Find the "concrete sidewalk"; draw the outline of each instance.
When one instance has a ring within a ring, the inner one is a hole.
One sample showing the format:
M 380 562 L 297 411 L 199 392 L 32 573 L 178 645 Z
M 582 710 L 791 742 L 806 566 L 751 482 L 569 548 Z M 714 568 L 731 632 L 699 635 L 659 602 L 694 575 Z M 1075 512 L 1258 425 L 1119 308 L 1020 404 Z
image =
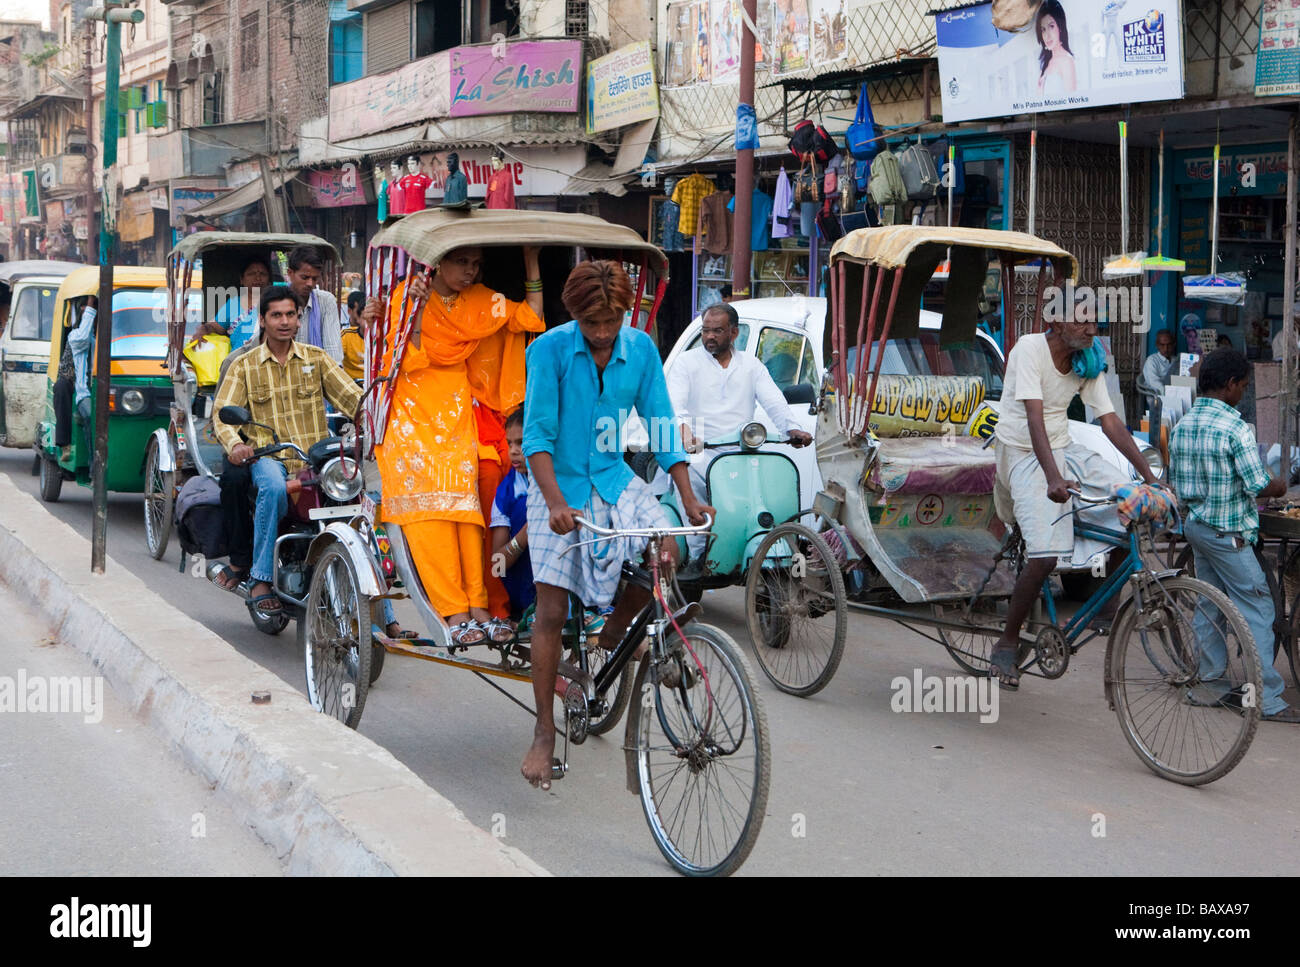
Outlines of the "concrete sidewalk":
M 151 591 L 145 583 L 109 558 L 105 576 L 89 573 L 90 543 L 0 475 L 0 579 L 50 622 L 60 639 L 88 655 L 126 705 L 145 719 L 262 839 L 276 850 L 290 873 L 337 875 L 547 875 L 537 863 L 470 823 L 456 807 L 375 743 L 314 710 L 293 687 L 230 648 L 223 640 Z M 254 691 L 270 691 L 272 703 L 254 706 L 249 698 Z

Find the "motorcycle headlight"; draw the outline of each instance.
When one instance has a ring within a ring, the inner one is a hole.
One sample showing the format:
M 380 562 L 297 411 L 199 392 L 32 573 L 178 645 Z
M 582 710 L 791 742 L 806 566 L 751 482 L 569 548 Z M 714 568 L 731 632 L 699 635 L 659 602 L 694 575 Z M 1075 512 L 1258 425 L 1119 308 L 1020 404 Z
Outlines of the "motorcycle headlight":
M 321 470 L 319 477 L 319 484 L 322 490 L 330 499 L 340 503 L 349 503 L 358 496 L 362 488 L 362 478 L 360 469 L 354 460 L 350 457 L 343 456 L 330 459 Z
M 740 439 L 743 446 L 749 449 L 757 449 L 767 442 L 768 437 L 766 427 L 760 422 L 751 422 L 742 429 Z
M 140 389 L 130 388 L 122 392 L 119 398 L 119 404 L 123 414 L 134 415 L 144 412 L 146 401 L 144 393 Z
M 1148 444 L 1140 448 L 1142 454 L 1156 477 L 1163 479 L 1165 470 L 1162 457 L 1160 451 L 1156 448 Z

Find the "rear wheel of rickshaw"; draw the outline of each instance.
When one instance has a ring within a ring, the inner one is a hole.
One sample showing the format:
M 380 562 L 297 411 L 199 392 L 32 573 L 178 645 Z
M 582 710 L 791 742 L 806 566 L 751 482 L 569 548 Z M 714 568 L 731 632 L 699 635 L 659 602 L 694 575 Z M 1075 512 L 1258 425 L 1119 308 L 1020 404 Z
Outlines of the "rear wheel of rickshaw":
M 63 479 L 61 469 L 53 459 L 46 455 L 41 455 L 40 460 L 39 480 L 40 486 L 40 495 L 43 501 L 52 503 L 58 501 L 61 491 Z
M 1116 713 L 1128 743 L 1154 773 L 1175 782 L 1194 786 L 1211 782 L 1228 773 L 1245 755 L 1260 721 L 1262 697 L 1262 671 L 1250 627 L 1234 604 L 1221 591 L 1195 578 L 1175 577 L 1152 583 L 1146 592 L 1143 609 L 1130 602 L 1123 607 L 1109 641 L 1106 676 Z
M 1005 619 L 999 615 L 996 599 L 979 598 L 970 609 L 965 602 L 936 603 L 931 606 L 935 618 L 950 621 L 958 621 L 968 625 L 971 631 L 941 627 L 936 628 L 940 641 L 958 666 L 970 674 L 984 676 L 988 675 L 990 654 L 1004 627 Z M 1025 657 L 1023 649 L 1018 659 Z
M 641 661 L 635 681 L 636 757 L 641 803 L 654 840 L 669 863 L 681 873 L 692 876 L 729 875 L 745 861 L 759 835 L 768 799 L 771 754 L 766 718 L 749 669 L 737 645 L 724 631 L 693 621 L 685 627 L 686 644 L 674 637 L 677 646 L 665 669 L 652 682 L 649 661 Z
M 338 544 L 327 547 L 314 569 L 305 613 L 298 622 L 298 641 L 304 655 L 308 699 L 317 710 L 334 717 L 349 727 L 356 728 L 360 721 L 370 683 L 372 652 L 370 601 L 361 592 L 358 579 L 348 554 Z
M 144 498 L 143 502 L 146 543 L 151 556 L 159 561 L 166 553 L 172 527 L 175 501 L 175 471 L 161 471 L 160 451 L 156 439 L 151 439 L 147 448 L 144 475 Z
M 746 608 L 748 625 L 757 660 L 765 675 L 781 690 L 803 698 L 822 690 L 834 676 L 843 654 L 847 630 L 847 604 L 843 578 L 837 560 L 822 536 L 800 523 L 785 523 L 773 528 L 760 543 L 750 566 L 746 582 Z

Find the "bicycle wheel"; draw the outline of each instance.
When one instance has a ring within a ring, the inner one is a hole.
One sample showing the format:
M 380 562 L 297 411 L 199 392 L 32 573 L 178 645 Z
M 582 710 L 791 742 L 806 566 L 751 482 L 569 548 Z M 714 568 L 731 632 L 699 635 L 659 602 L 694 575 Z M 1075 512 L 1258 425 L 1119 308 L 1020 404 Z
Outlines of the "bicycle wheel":
M 171 533 L 175 498 L 174 471 L 161 471 L 161 455 L 157 441 L 151 438 L 147 448 L 144 475 L 144 498 L 143 503 L 146 543 L 151 556 L 158 561 L 165 555 Z
M 368 599 L 361 592 L 349 555 L 336 544 L 328 546 L 313 571 L 305 615 L 298 622 L 298 642 L 304 656 L 308 699 L 317 710 L 334 717 L 350 728 L 356 728 L 359 723 L 369 688 L 372 656 L 371 613 Z
M 745 660 L 733 640 L 718 628 L 693 622 L 685 630 L 688 646 L 667 662 L 669 676 L 660 675 L 658 682 L 648 680 L 649 661 L 642 661 L 636 678 L 636 758 L 642 807 L 657 847 L 674 868 L 689 876 L 729 875 L 746 860 L 758 836 L 764 817 L 770 781 L 770 747 L 765 715 Z
M 782 691 L 805 698 L 821 690 L 833 677 L 842 658 L 847 630 L 847 604 L 843 578 L 834 554 L 821 536 L 801 523 L 785 523 L 771 530 L 760 544 L 751 563 L 746 580 L 746 608 L 748 625 L 757 660 L 765 675 Z
M 1146 765 L 1160 776 L 1182 784 L 1201 785 L 1223 777 L 1244 757 L 1259 723 L 1262 694 L 1262 672 L 1251 630 L 1234 604 L 1219 590 L 1194 578 L 1178 577 L 1150 583 L 1142 608 L 1127 606 L 1110 638 L 1107 659 L 1107 679 L 1113 704 L 1127 741 Z
M 617 725 L 626 710 L 633 690 L 634 662 L 630 659 L 615 683 L 606 693 L 607 710 L 602 716 L 590 718 L 587 731 L 591 735 L 599 735 L 607 733 Z M 590 672 L 594 677 L 608 661 L 612 652 L 598 645 L 588 650 L 588 660 Z
M 936 628 L 941 642 L 959 668 L 973 675 L 986 676 L 989 670 L 990 655 L 1005 625 L 1005 618 L 999 615 L 996 600 L 981 598 L 976 601 L 974 608 L 968 611 L 965 603 L 937 603 L 931 606 L 935 618 L 962 621 L 970 625 L 971 631 L 962 631 L 941 627 Z

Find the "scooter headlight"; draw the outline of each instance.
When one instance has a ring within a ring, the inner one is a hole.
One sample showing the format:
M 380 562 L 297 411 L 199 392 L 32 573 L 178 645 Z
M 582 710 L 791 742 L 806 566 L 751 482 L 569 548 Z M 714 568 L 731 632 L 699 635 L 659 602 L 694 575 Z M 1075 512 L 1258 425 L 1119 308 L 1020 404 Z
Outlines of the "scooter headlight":
M 757 449 L 767 442 L 768 436 L 766 428 L 761 422 L 751 422 L 742 429 L 740 439 L 743 446 L 748 449 Z
M 321 470 L 319 477 L 319 486 L 326 496 L 339 503 L 347 503 L 356 499 L 362 488 L 362 478 L 360 470 L 354 459 L 344 456 L 331 458 Z
M 1144 445 L 1139 448 L 1142 454 L 1156 477 L 1163 479 L 1165 470 L 1162 457 L 1160 451 L 1155 447 L 1148 445 Z

